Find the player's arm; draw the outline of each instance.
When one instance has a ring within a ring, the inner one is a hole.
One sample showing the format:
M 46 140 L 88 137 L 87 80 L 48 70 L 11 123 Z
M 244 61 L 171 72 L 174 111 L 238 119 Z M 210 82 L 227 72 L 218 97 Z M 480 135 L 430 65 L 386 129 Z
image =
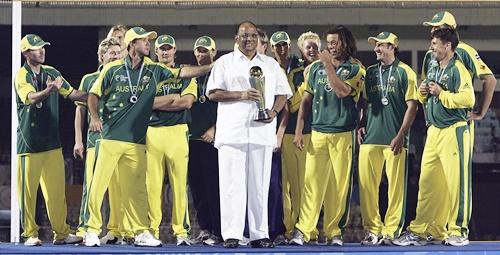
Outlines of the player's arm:
M 285 133 L 289 118 L 289 107 L 286 103 L 281 112 L 281 113 L 279 121 L 279 126 L 277 132 L 277 146 L 276 151 L 280 151 L 281 150 L 283 138 Z
M 483 119 L 492 101 L 492 100 L 497 82 L 497 81 L 493 74 L 488 74 L 480 76 L 480 78 L 483 84 L 483 89 L 481 95 L 479 107 L 477 112 L 471 112 L 469 118 L 473 120 L 479 120 Z
M 253 88 L 251 88 L 245 91 L 229 91 L 221 89 L 218 89 L 210 90 L 208 96 L 211 101 L 220 102 L 227 102 L 236 101 L 249 100 L 256 101 L 256 102 L 260 100 L 261 96 L 260 92 Z
M 416 100 L 408 100 L 410 101 L 406 101 L 407 107 L 403 120 L 403 122 L 396 136 L 392 140 L 390 145 L 394 155 L 398 155 L 401 151 L 403 147 L 404 139 L 404 138 L 408 132 L 416 116 L 417 110 L 418 109 L 417 102 Z
M 319 56 L 321 61 L 325 67 L 325 71 L 326 71 L 330 86 L 332 87 L 336 95 L 340 98 L 344 98 L 350 95 L 351 95 L 353 88 L 347 84 L 338 77 L 336 73 L 335 67 L 332 62 L 333 57 L 327 50 L 323 50 L 323 51 L 319 53 Z
M 474 106 L 475 100 L 474 92 L 471 78 L 468 72 L 463 65 L 457 66 L 458 73 L 456 77 L 456 80 L 459 84 L 458 92 L 454 93 L 449 91 L 444 91 L 438 84 L 432 83 L 434 82 L 429 83 L 429 89 L 430 93 L 438 97 L 444 107 L 451 109 L 466 108 L 471 108 Z
M 89 93 L 88 97 L 88 101 L 87 101 L 90 118 L 89 128 L 91 131 L 98 132 L 102 132 L 103 127 L 102 122 L 99 116 L 98 111 L 98 103 L 99 99 L 97 95 L 92 93 Z
M 212 68 L 214 64 L 213 61 L 212 63 L 208 65 L 196 66 L 186 66 L 182 67 L 179 71 L 179 78 L 189 78 L 198 77 L 206 74 L 209 73 Z
M 299 110 L 297 120 L 295 131 L 295 134 L 293 142 L 296 146 L 298 148 L 301 150 L 305 149 L 304 148 L 303 132 L 305 120 L 309 116 L 312 103 L 313 95 L 309 93 L 304 93 L 303 96 Z
M 106 65 L 103 69 L 94 83 L 91 88 L 88 95 L 87 104 L 90 117 L 89 129 L 94 132 L 102 132 L 103 129 L 103 125 L 98 112 L 98 106 L 99 98 L 104 94 L 103 92 L 106 85 L 110 83 L 111 77 L 110 79 L 111 74 L 108 73 L 109 65 Z
M 57 91 L 58 91 L 61 85 L 57 81 L 53 80 L 51 76 L 48 76 L 46 86 L 46 88 L 42 90 L 37 92 L 33 91 L 28 93 L 27 96 L 28 101 L 32 104 L 36 104 L 46 99 L 52 92 Z
M 84 127 L 84 122 L 86 115 L 86 107 L 82 105 L 77 105 L 76 109 L 75 110 L 74 129 L 75 133 L 75 143 L 74 147 L 73 154 L 76 159 L 78 156 L 83 159 L 83 153 L 84 149 L 82 131 Z
M 75 101 L 86 102 L 88 98 L 88 93 L 79 90 L 73 89 L 71 93 L 69 94 L 68 98 L 73 101 Z
M 357 136 L 358 144 L 362 144 L 364 140 L 364 136 L 366 135 L 367 113 L 368 103 L 366 97 L 366 93 L 363 93 L 363 95 L 358 102 L 358 107 L 360 110 L 360 120 L 357 132 Z

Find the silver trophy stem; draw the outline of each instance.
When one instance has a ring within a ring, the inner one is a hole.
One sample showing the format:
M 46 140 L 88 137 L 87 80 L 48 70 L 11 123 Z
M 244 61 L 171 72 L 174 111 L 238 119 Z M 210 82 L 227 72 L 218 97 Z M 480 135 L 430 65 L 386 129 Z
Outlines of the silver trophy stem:
M 263 121 L 271 119 L 268 113 L 265 108 L 265 78 L 264 76 L 261 68 L 257 66 L 253 66 L 250 70 L 250 76 L 249 81 L 251 85 L 251 87 L 259 91 L 262 96 L 261 100 L 257 101 L 256 103 L 258 108 L 258 112 L 255 115 L 254 120 L 257 121 Z

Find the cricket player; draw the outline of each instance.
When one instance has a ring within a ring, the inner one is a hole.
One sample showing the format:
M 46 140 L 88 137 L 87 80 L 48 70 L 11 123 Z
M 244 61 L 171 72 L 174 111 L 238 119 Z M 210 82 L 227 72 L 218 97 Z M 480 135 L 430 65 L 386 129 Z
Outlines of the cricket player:
M 57 245 L 82 242 L 82 238 L 71 234 L 69 226 L 66 222 L 67 210 L 65 191 L 65 172 L 59 130 L 59 105 L 60 95 L 73 101 L 85 101 L 88 94 L 72 88 L 70 84 L 63 78 L 60 72 L 53 67 L 44 64 L 46 51 L 44 46 L 51 45 L 36 34 L 26 34 L 21 41 L 21 52 L 26 61 L 24 65 L 18 70 L 15 77 L 14 86 L 16 94 L 17 110 L 19 125 L 17 130 L 18 140 L 17 148 L 18 174 L 18 194 L 22 232 L 22 237 L 26 238 L 24 245 L 29 246 L 38 246 L 42 244 L 38 236 L 39 228 L 35 220 L 37 192 L 40 185 L 45 200 L 48 217 L 51 224 L 54 235 L 53 243 Z
M 106 235 L 101 238 L 101 243 L 108 244 L 118 244 L 122 243 L 124 237 L 127 237 L 126 221 L 123 217 L 123 212 L 120 187 L 116 171 L 112 176 L 108 190 L 110 209 L 110 214 L 107 227 L 108 231 Z M 86 232 L 84 225 L 85 220 L 88 216 L 88 197 L 94 169 L 95 157 L 95 149 L 97 140 L 100 138 L 99 133 L 88 130 L 87 134 L 85 164 L 85 170 L 80 213 L 77 235 L 83 237 Z M 116 38 L 113 37 L 104 39 L 99 45 L 97 54 L 100 65 L 97 71 L 86 75 L 82 79 L 79 90 L 88 92 L 99 75 L 104 65 L 121 58 L 121 44 Z M 88 118 L 90 122 L 90 115 L 87 115 L 87 106 L 86 102 L 77 102 L 76 105 L 74 126 L 75 124 L 75 144 L 73 152 L 75 158 L 84 158 L 84 147 L 82 139 L 82 130 L 84 126 L 86 114 Z
M 196 79 L 192 78 L 186 79 L 180 79 L 173 77 L 162 82 L 157 91 L 155 96 L 163 96 L 176 94 L 177 98 L 162 108 L 153 110 L 149 123 L 146 139 L 147 162 L 146 177 L 149 206 L 149 217 L 151 221 L 151 228 L 156 238 L 159 238 L 159 229 L 162 218 L 162 191 L 165 173 L 167 170 L 172 193 L 173 202 L 172 209 L 172 227 L 178 245 L 191 245 L 189 238 L 190 225 L 188 209 L 188 203 L 187 182 L 189 149 L 188 144 L 188 124 L 191 120 L 190 109 L 197 97 L 197 90 Z M 155 42 L 155 52 L 159 62 L 171 68 L 178 68 L 175 63 L 176 44 L 174 38 L 169 35 L 160 35 Z
M 351 57 L 356 52 L 356 44 L 353 34 L 344 26 L 334 26 L 325 32 L 328 49 L 323 51 L 319 54 L 320 60 L 312 63 L 310 69 L 305 78 L 305 91 L 299 111 L 297 125 L 295 131 L 294 144 L 300 149 L 304 149 L 305 145 L 303 134 L 304 121 L 312 108 L 312 134 L 306 157 L 306 162 L 304 182 L 304 191 L 301 201 L 299 219 L 295 227 L 291 244 L 301 245 L 310 239 L 310 233 L 316 228 L 322 204 L 324 204 L 324 228 L 328 245 L 343 245 L 342 232 L 347 223 L 351 191 L 352 175 L 352 165 L 355 135 L 354 131 L 357 125 L 358 114 L 356 108 L 356 103 L 362 90 L 366 71 L 359 61 Z
M 160 63 L 156 63 L 147 57 L 150 49 L 150 40 L 155 39 L 157 35 L 154 31 L 148 32 L 140 27 L 135 27 L 128 30 L 124 37 L 128 48 L 129 55 L 123 59 L 112 62 L 105 66 L 91 88 L 88 103 L 91 118 L 90 129 L 95 132 L 100 132 L 102 137 L 96 150 L 97 155 L 93 179 L 89 195 L 89 206 L 90 218 L 84 223 L 87 230 L 85 237 L 85 246 L 101 246 L 98 236 L 101 231 L 102 220 L 100 211 L 104 194 L 115 171 L 119 173 L 122 197 L 128 201 L 124 206 L 125 216 L 131 224 L 131 229 L 135 235 L 135 246 L 161 246 L 162 242 L 151 234 L 150 229 L 148 198 L 146 187 L 146 132 L 153 107 L 157 110 L 177 97 L 169 95 L 161 97 L 155 97 L 157 91 L 165 80 L 175 77 L 197 76 L 209 71 L 212 66 L 194 67 L 187 67 L 180 69 L 171 69 Z M 98 113 L 98 100 L 102 100 L 104 106 L 100 115 Z
M 480 79 L 483 85 L 483 89 L 476 110 L 470 110 L 468 113 L 468 121 L 471 140 L 471 152 L 472 154 L 474 143 L 474 121 L 482 119 L 486 113 L 491 103 L 497 81 L 490 69 L 482 60 L 478 52 L 472 47 L 460 40 L 455 51 L 460 60 L 466 67 L 473 81 L 476 78 Z M 468 228 L 464 228 L 460 237 L 454 235 L 447 241 L 448 235 L 446 225 L 451 226 L 456 226 L 457 222 L 452 219 L 447 218 L 448 212 L 441 208 L 435 212 L 435 222 L 429 225 L 425 224 L 418 226 L 419 229 L 426 229 L 433 243 L 439 243 L 442 241 L 447 245 L 461 246 L 461 244 L 468 243 Z M 441 28 L 450 28 L 456 30 L 457 24 L 453 15 L 450 12 L 442 11 L 435 14 L 431 20 L 423 23 L 426 26 L 432 26 L 431 31 Z M 422 80 L 428 79 L 428 71 L 432 66 L 436 66 L 437 62 L 432 55 L 432 50 L 429 50 L 425 56 L 421 76 Z M 426 185 L 420 188 L 431 187 L 433 190 L 420 190 L 422 195 L 432 193 L 430 192 L 439 193 L 445 192 L 442 185 L 434 187 Z M 464 219 L 469 224 L 472 207 L 469 207 L 468 218 Z M 467 172 L 471 174 L 472 168 L 472 163 L 468 167 Z M 466 200 L 472 205 L 471 196 L 467 196 Z M 467 194 L 472 194 L 472 187 L 468 187 Z M 420 207 L 416 207 L 418 212 Z M 414 229 L 418 227 L 414 224 Z M 447 201 L 442 201 L 443 204 Z
M 381 32 L 375 37 L 368 38 L 368 43 L 373 44 L 378 63 L 367 68 L 363 97 L 365 102 L 362 111 L 362 118 L 358 133 L 358 141 L 360 145 L 358 163 L 361 213 L 363 222 L 363 227 L 367 233 L 361 244 L 366 245 L 391 245 L 393 239 L 399 237 L 404 224 L 406 205 L 406 191 L 409 137 L 409 130 L 416 115 L 417 108 L 416 83 L 416 74 L 408 65 L 400 61 L 397 56 L 399 41 L 395 34 L 388 32 Z M 388 183 L 388 206 L 384 220 L 381 219 L 379 208 L 379 188 L 383 173 L 384 165 Z
M 208 99 L 206 95 L 206 91 L 209 74 L 197 78 L 198 99 L 193 105 L 191 109 L 191 114 L 192 120 L 189 124 L 189 152 L 188 173 L 189 187 L 191 192 L 196 213 L 197 221 L 201 231 L 198 236 L 194 239 L 194 243 L 203 243 L 209 245 L 217 244 L 221 241 L 219 185 L 218 154 L 217 149 L 213 145 L 215 137 L 215 125 L 217 118 L 217 103 Z M 208 36 L 202 36 L 196 39 L 194 46 L 194 52 L 198 65 L 204 65 L 213 63 L 217 52 L 215 40 Z
M 297 112 L 303 92 L 300 87 L 304 80 L 303 72 L 306 65 L 310 64 L 318 59 L 318 49 L 320 45 L 320 39 L 318 35 L 311 32 L 305 33 L 299 36 L 298 45 L 303 57 L 299 58 L 289 53 L 291 45 L 291 41 L 289 35 L 283 31 L 276 31 L 271 38 L 271 44 L 272 50 L 278 62 L 287 75 L 288 82 L 292 90 L 293 95 L 285 106 L 280 115 L 280 123 L 277 134 L 278 140 L 278 148 L 281 152 L 282 172 L 283 220 L 285 228 L 285 235 L 278 236 L 275 240 L 276 245 L 286 244 L 291 237 L 294 226 L 298 219 L 300 204 L 300 199 L 302 192 L 306 150 L 300 150 L 292 143 L 295 131 Z M 310 138 L 310 130 L 311 120 L 309 117 L 305 123 L 306 127 L 304 131 L 307 140 L 306 147 Z M 293 113 L 289 113 L 292 106 Z
M 406 232 L 392 243 L 399 245 L 424 245 L 428 243 L 428 225 L 434 225 L 440 228 L 446 228 L 446 219 L 455 223 L 449 224 L 444 237 L 445 243 L 456 246 L 468 245 L 467 233 L 471 210 L 470 195 L 470 177 L 469 166 L 471 158 L 471 147 L 470 130 L 467 121 L 467 111 L 474 106 L 475 100 L 471 76 L 455 51 L 459 43 L 458 35 L 454 29 L 446 28 L 438 28 L 431 33 L 431 46 L 433 57 L 438 63 L 428 70 L 427 77 L 419 87 L 418 98 L 421 103 L 426 105 L 426 114 L 430 125 L 427 132 L 427 138 L 422 158 L 416 218 L 411 222 Z M 441 211 L 445 211 L 445 217 L 440 216 Z

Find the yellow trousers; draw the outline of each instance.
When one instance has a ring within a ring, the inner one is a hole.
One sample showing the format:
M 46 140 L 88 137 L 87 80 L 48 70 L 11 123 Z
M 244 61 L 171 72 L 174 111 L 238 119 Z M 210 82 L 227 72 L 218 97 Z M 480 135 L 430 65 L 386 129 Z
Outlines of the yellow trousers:
M 115 222 L 123 221 L 125 229 L 129 230 L 131 234 L 135 235 L 141 233 L 145 230 L 149 230 L 150 222 L 148 215 L 148 196 L 146 188 L 146 149 L 145 145 L 113 140 L 101 139 L 96 148 L 97 157 L 90 189 L 88 206 L 89 214 L 89 218 L 85 225 L 87 232 L 100 234 L 102 223 L 101 208 L 105 193 L 115 172 L 119 178 L 121 196 L 124 200 L 116 199 L 111 195 L 110 200 L 119 201 L 126 201 L 122 204 L 124 221 L 119 219 Z M 112 207 L 117 205 L 110 205 Z
M 22 236 L 27 238 L 30 237 L 38 237 L 38 233 L 39 227 L 35 220 L 37 193 L 39 186 L 45 199 L 46 208 L 49 221 L 50 221 L 54 235 L 54 240 L 60 240 L 66 238 L 70 231 L 69 225 L 66 224 L 67 210 L 65 191 L 65 173 L 64 162 L 61 148 L 43 152 L 23 154 L 17 156 L 18 170 L 18 194 L 21 216 L 21 224 L 23 231 Z
M 287 236 L 291 237 L 292 232 L 296 223 L 297 223 L 300 209 L 301 199 L 304 187 L 305 166 L 307 149 L 310 142 L 310 134 L 304 134 L 304 149 L 300 150 L 293 144 L 294 134 L 285 134 L 282 143 L 282 181 L 283 207 L 284 215 L 283 220 Z
M 469 127 L 466 122 L 459 122 L 448 127 L 440 129 L 433 126 L 429 126 L 425 147 L 423 152 L 416 217 L 410 224 L 409 229 L 422 236 L 430 234 L 436 239 L 443 239 L 450 235 L 463 236 L 468 236 L 468 224 L 470 220 L 472 209 L 472 194 L 470 165 L 471 155 L 471 141 Z
M 304 192 L 301 201 L 299 220 L 296 226 L 304 235 L 306 241 L 310 239 L 310 235 L 316 227 L 320 213 L 322 204 L 324 208 L 324 229 L 326 238 L 330 239 L 334 236 L 342 235 L 343 230 L 347 224 L 348 216 L 350 208 L 350 201 L 352 182 L 352 160 L 354 148 L 354 131 L 343 132 L 339 133 L 324 133 L 312 131 L 310 144 L 306 156 L 306 164 L 304 182 Z
M 382 145 L 362 144 L 359 150 L 359 183 L 361 212 L 364 229 L 376 235 L 382 235 L 390 237 L 391 239 L 399 237 L 403 226 L 405 218 L 407 181 L 407 149 L 403 148 L 401 153 L 395 156 L 389 145 Z M 385 162 L 385 171 L 388 181 L 388 207 L 385 216 L 384 221 L 382 221 L 379 210 L 379 188 L 384 167 Z
M 188 127 L 186 123 L 173 126 L 155 127 L 149 127 L 147 133 L 146 141 L 147 147 L 147 165 L 146 178 L 147 184 L 149 208 L 149 217 L 151 220 L 151 228 L 155 236 L 159 239 L 159 228 L 162 218 L 162 194 L 165 172 L 168 171 L 169 182 L 171 186 L 173 200 L 172 213 L 172 228 L 175 236 L 182 236 L 187 237 L 189 234 L 190 226 L 188 206 L 187 180 L 189 151 L 188 140 Z
M 115 171 L 111 178 L 108 189 L 108 193 L 110 212 L 107 226 L 108 232 L 116 236 L 129 237 L 133 237 L 133 233 L 130 233 L 130 228 L 127 220 L 123 219 L 124 211 L 122 205 L 120 186 L 118 175 L 118 171 Z M 76 235 L 83 237 L 86 232 L 85 223 L 89 216 L 88 205 L 88 200 L 95 164 L 95 147 L 87 148 L 86 154 L 84 179 L 83 183 L 82 198 L 80 211 L 79 222 Z

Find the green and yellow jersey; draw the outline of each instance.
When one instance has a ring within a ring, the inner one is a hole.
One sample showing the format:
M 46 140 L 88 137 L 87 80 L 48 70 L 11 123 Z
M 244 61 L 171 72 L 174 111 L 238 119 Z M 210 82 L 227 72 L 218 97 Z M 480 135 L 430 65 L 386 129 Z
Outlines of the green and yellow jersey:
M 464 65 L 468 71 L 470 75 L 472 80 L 475 78 L 479 78 L 484 75 L 491 75 L 492 73 L 489 67 L 484 63 L 480 57 L 478 52 L 474 48 L 463 42 L 459 42 L 456 48 L 455 52 L 459 59 Z M 428 71 L 431 65 L 436 65 L 432 62 L 433 58 L 431 49 L 425 55 L 422 67 L 421 79 L 424 80 L 426 79 Z
M 179 73 L 179 69 L 171 69 L 163 64 L 154 62 L 148 57 L 143 57 L 142 68 L 132 69 L 130 55 L 125 58 L 114 61 L 105 66 L 91 88 L 90 93 L 97 95 L 103 102 L 103 108 L 100 117 L 103 122 L 103 130 L 100 136 L 105 139 L 121 141 L 140 144 L 145 144 L 145 137 L 151 114 L 155 95 L 158 90 L 162 85 L 162 82 L 171 78 L 177 77 Z M 131 99 L 134 93 L 137 97 L 137 101 L 134 104 Z M 130 75 L 130 78 L 127 73 L 127 67 Z
M 170 94 L 180 94 L 181 97 L 187 95 L 193 95 L 196 100 L 197 96 L 197 83 L 195 78 L 188 78 L 182 79 L 174 77 L 169 79 L 162 82 L 159 85 L 157 89 L 156 96 L 162 96 Z M 149 126 L 157 127 L 162 126 L 172 126 L 180 124 L 187 124 L 191 122 L 191 115 L 189 109 L 182 110 L 176 111 L 171 111 L 153 110 L 149 123 Z
M 98 70 L 92 73 L 91 73 L 84 75 L 80 83 L 79 90 L 83 91 L 88 93 L 92 87 L 93 84 L 98 77 L 103 67 L 104 66 L 99 66 Z M 100 138 L 100 134 L 98 132 L 94 132 L 89 129 L 88 128 L 87 135 L 87 143 L 86 145 L 87 149 L 96 147 L 95 146 L 96 140 Z M 75 102 L 76 105 L 87 107 L 87 103 L 85 102 Z M 103 110 L 102 109 L 102 101 L 99 101 L 99 111 Z M 87 116 L 87 120 L 89 124 L 90 122 L 90 114 L 88 113 Z
M 398 133 L 403 121 L 407 108 L 407 101 L 413 100 L 417 100 L 417 88 L 416 73 L 406 64 L 396 58 L 392 64 L 384 66 L 379 63 L 368 67 L 366 71 L 366 77 L 363 95 L 367 102 L 367 118 L 366 133 L 363 144 L 390 145 L 391 141 Z M 407 147 L 409 142 L 409 132 L 405 137 L 404 146 Z M 388 100 L 383 102 L 384 97 Z M 380 73 L 382 74 L 380 79 Z
M 288 123 L 285 130 L 285 134 L 295 134 L 295 130 L 298 116 L 298 111 L 304 91 L 302 88 L 302 85 L 304 81 L 304 76 L 305 62 L 301 59 L 295 56 L 291 56 L 287 69 L 285 70 L 290 87 L 293 94 L 289 101 L 290 111 Z M 307 120 L 304 121 L 304 125 L 303 134 L 311 134 L 311 125 L 312 119 L 310 114 Z
M 49 76 L 53 80 L 62 75 L 59 71 L 52 67 L 47 65 L 41 65 L 39 74 L 36 76 L 26 62 L 21 69 L 17 72 L 14 83 L 16 94 L 17 109 L 19 125 L 17 129 L 18 140 L 17 145 L 17 153 L 21 154 L 42 152 L 56 149 L 61 147 L 59 132 L 59 94 L 66 98 L 72 93 L 73 89 L 69 83 L 63 78 L 63 84 L 58 93 L 53 92 L 45 99 L 41 102 L 35 105 L 31 104 L 28 98 L 28 94 L 32 92 L 39 92 L 46 88 L 46 83 Z
M 432 65 L 426 76 L 429 77 L 441 86 L 442 90 L 438 97 L 434 96 L 428 96 L 426 97 L 419 93 L 417 95 L 420 102 L 426 104 L 426 115 L 429 122 L 433 125 L 439 128 L 444 128 L 454 124 L 460 121 L 466 121 L 467 117 L 467 110 L 473 107 L 475 100 L 471 77 L 469 72 L 456 54 L 455 54 L 448 64 L 446 68 L 441 69 L 439 65 Z
M 318 60 L 312 63 L 309 71 L 306 75 L 304 84 L 306 92 L 310 93 L 313 97 L 312 104 L 312 130 L 325 133 L 336 133 L 350 131 L 355 129 L 357 124 L 358 116 L 356 105 L 363 87 L 365 74 L 365 70 L 362 64 L 354 58 L 350 58 L 338 67 L 337 74 L 340 79 L 352 88 L 352 94 L 344 98 L 339 98 L 330 86 L 325 68 L 322 62 Z
M 218 103 L 209 100 L 205 95 L 207 83 L 210 73 L 206 74 L 197 78 L 197 88 L 198 100 L 192 105 L 191 112 L 191 116 L 192 120 L 189 124 L 189 136 L 190 140 L 196 140 L 201 139 L 201 137 L 208 129 L 216 124 L 217 114 L 217 109 Z

